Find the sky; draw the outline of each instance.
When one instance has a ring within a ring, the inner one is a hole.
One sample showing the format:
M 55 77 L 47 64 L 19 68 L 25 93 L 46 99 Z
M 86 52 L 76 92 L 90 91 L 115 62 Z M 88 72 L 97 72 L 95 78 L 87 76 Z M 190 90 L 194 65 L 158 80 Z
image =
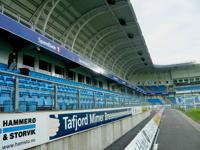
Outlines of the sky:
M 131 0 L 138 21 L 146 42 L 149 51 L 152 59 L 153 63 L 157 65 L 165 65 L 190 62 L 195 62 L 200 63 L 200 0 Z

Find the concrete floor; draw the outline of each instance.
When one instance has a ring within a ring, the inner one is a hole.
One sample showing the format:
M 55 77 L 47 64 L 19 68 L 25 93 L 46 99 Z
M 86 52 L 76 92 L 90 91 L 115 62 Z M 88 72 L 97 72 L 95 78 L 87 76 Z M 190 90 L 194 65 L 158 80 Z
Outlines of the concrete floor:
M 156 143 L 158 143 L 158 150 L 200 150 L 200 132 L 195 128 L 192 125 L 185 117 L 175 110 L 171 109 L 165 111 L 161 121 L 160 130 L 159 134 L 158 135 L 158 139 Z

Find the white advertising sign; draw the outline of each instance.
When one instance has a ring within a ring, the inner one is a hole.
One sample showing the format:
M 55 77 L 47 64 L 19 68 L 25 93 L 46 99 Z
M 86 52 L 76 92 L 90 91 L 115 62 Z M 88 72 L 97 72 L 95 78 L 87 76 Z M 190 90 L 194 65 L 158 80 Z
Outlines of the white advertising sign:
M 150 150 L 151 146 L 152 146 L 153 140 L 156 134 L 157 130 L 159 126 L 160 121 L 162 113 L 163 113 L 163 109 L 159 111 L 145 126 L 137 135 L 125 149 L 126 150 Z
M 61 138 L 89 129 L 115 121 L 132 115 L 132 108 L 116 108 L 114 109 L 90 110 L 80 111 L 46 112 L 24 113 L 0 114 L 0 149 L 5 150 L 19 150 L 29 148 Z

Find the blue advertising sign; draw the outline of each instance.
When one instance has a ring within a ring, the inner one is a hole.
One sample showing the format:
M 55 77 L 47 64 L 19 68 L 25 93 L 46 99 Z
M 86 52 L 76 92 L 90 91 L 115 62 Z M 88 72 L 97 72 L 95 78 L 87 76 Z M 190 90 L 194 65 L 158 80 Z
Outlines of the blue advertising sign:
M 98 111 L 90 112 L 72 113 L 62 114 L 54 115 L 50 115 L 50 118 L 57 120 L 58 123 L 59 121 L 59 124 L 56 134 L 53 134 L 55 135 L 49 137 L 50 140 L 55 139 L 72 134 L 78 132 L 88 129 L 98 126 L 115 121 L 131 115 L 132 115 L 132 111 L 131 108 L 127 108 L 125 109 L 118 109 L 112 110 Z

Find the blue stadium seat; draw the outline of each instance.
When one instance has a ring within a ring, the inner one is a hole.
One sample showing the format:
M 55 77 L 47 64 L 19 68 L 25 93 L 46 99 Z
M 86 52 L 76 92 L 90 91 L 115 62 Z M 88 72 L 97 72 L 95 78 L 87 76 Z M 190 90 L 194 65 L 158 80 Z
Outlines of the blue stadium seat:
M 148 102 L 154 105 L 162 105 L 163 104 L 161 100 L 158 98 L 150 98 L 152 99 L 147 99 Z
M 27 110 L 26 105 L 27 105 L 26 101 L 19 101 L 19 112 L 26 112 Z
M 3 112 L 13 112 L 14 111 L 13 104 L 10 100 L 4 100 L 3 103 Z
M 47 96 L 45 96 L 44 101 L 44 107 L 48 109 L 52 109 L 53 107 L 53 100 L 51 96 L 49 95 Z
M 35 112 L 37 108 L 37 102 L 35 101 L 32 101 L 28 102 L 28 110 L 31 112 Z

